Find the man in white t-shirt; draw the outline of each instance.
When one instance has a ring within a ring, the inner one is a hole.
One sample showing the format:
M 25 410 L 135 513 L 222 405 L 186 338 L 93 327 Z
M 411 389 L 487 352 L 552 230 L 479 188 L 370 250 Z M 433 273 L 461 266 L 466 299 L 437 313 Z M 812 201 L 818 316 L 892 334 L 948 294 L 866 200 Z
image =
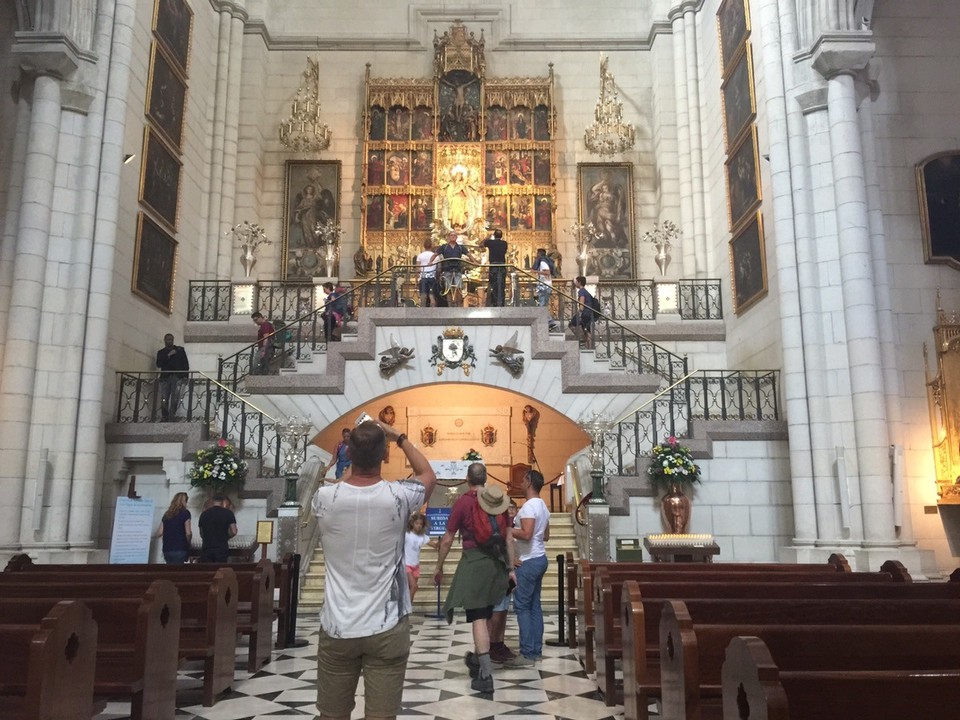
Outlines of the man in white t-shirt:
M 412 611 L 404 559 L 404 539 L 408 517 L 428 500 L 436 483 L 436 476 L 420 451 L 404 435 L 389 425 L 369 420 L 357 426 L 348 437 L 352 473 L 337 484 L 320 487 L 312 501 L 326 565 L 325 597 L 321 612 L 318 645 L 318 708 L 321 720 L 348 720 L 355 705 L 354 697 L 361 672 L 365 680 L 365 710 L 367 717 L 394 718 L 400 710 L 405 670 L 410 647 L 409 615 Z M 389 483 L 381 477 L 381 465 L 388 441 L 394 441 L 404 453 L 416 479 Z
M 534 470 L 529 470 L 522 481 L 521 487 L 524 492 L 525 500 L 514 521 L 513 537 L 515 541 L 515 552 L 520 564 L 516 571 L 517 586 L 514 592 L 514 607 L 520 631 L 520 655 L 506 664 L 514 667 L 532 665 L 542 656 L 543 630 L 543 616 L 541 602 L 542 581 L 548 565 L 544 543 L 549 539 L 549 511 L 540 496 L 544 481 L 542 474 Z
M 432 248 L 432 243 L 431 239 L 426 239 L 423 246 L 424 250 L 416 257 L 416 263 L 419 268 L 419 290 L 421 301 L 421 307 L 427 307 L 431 305 L 436 308 L 438 304 L 438 293 L 436 272 L 437 262 L 433 260 L 435 254 Z
M 538 277 L 537 292 L 538 304 L 539 306 L 548 308 L 548 324 L 551 331 L 558 327 L 558 323 L 549 313 L 550 298 L 552 294 L 552 283 L 554 267 L 547 255 L 545 248 L 538 248 L 536 256 L 534 260 L 532 270 Z

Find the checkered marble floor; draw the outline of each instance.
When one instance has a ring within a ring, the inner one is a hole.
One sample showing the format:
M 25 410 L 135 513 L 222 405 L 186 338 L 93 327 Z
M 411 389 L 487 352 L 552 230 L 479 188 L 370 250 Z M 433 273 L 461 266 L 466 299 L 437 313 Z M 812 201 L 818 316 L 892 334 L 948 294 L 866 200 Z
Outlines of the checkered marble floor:
M 514 669 L 495 667 L 495 690 L 492 698 L 472 692 L 463 656 L 472 646 L 470 627 L 462 618 L 449 627 L 446 622 L 415 615 L 412 619 L 412 648 L 406 674 L 401 718 L 465 720 L 487 720 L 519 716 L 527 718 L 559 718 L 573 720 L 620 720 L 623 716 L 623 706 L 606 707 L 593 680 L 585 674 L 573 650 L 545 645 L 543 659 L 533 668 Z M 297 638 L 307 641 L 306 646 L 275 651 L 271 662 L 253 675 L 239 669 L 245 666 L 245 648 L 239 648 L 235 687 L 210 708 L 203 708 L 200 695 L 202 673 L 196 665 L 185 666 L 179 674 L 177 720 L 277 720 L 316 717 L 316 643 L 318 624 L 315 616 L 299 616 Z M 130 717 L 129 703 L 113 702 L 95 720 L 123 720 Z M 513 649 L 518 648 L 516 619 L 510 613 L 505 641 Z M 545 641 L 558 639 L 556 619 L 546 618 Z M 353 718 L 363 718 L 363 682 L 361 678 Z

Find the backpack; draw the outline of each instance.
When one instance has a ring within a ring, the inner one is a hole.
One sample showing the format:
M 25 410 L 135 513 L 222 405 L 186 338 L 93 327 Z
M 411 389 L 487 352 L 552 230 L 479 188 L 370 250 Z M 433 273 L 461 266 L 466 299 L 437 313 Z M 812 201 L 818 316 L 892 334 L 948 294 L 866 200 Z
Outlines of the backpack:
M 557 277 L 556 266 L 553 259 L 549 255 L 545 255 L 540 259 L 546 263 L 550 270 L 551 277 L 553 278 Z
M 594 318 L 598 317 L 602 310 L 602 306 L 600 301 L 597 296 L 590 296 L 590 301 L 589 299 L 588 305 L 593 311 L 593 316 Z
M 488 552 L 500 551 L 506 558 L 506 521 L 503 515 L 495 516 L 489 514 L 480 506 L 479 499 L 472 504 L 471 511 L 471 527 L 478 549 Z

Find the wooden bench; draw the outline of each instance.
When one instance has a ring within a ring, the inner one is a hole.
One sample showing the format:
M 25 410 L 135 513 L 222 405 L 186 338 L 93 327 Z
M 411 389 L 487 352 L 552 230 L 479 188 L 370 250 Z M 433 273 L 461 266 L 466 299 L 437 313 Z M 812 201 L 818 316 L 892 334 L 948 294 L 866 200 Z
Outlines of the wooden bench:
M 236 647 L 238 590 L 235 574 L 229 568 L 220 567 L 209 580 L 200 576 L 189 581 L 173 580 L 181 599 L 181 622 L 179 644 L 180 659 L 202 661 L 204 666 L 203 701 L 204 706 L 213 706 L 217 696 L 233 685 Z M 5 597 L 29 598 L 43 595 L 64 598 L 100 598 L 107 589 L 115 597 L 138 597 L 144 595 L 153 579 L 137 579 L 133 577 L 85 575 L 82 580 L 68 579 L 40 572 L 0 572 L 0 593 Z
M 650 567 L 668 567 L 672 565 L 652 564 L 626 569 L 618 567 L 599 567 L 594 570 L 594 578 L 591 583 L 584 579 L 584 617 L 582 623 L 584 634 L 581 656 L 586 672 L 598 672 L 598 683 L 602 689 L 610 686 L 613 670 L 613 660 L 619 659 L 621 582 L 627 579 L 635 579 L 641 582 L 654 582 L 668 579 L 672 582 L 728 582 L 744 583 L 755 582 L 804 583 L 824 580 L 833 583 L 908 583 L 913 582 L 905 567 L 897 561 L 888 561 L 879 572 L 825 572 L 821 569 L 811 571 L 787 569 L 795 566 L 781 565 L 758 570 L 747 565 L 740 571 L 713 571 L 714 565 L 690 564 L 682 569 L 666 573 L 660 570 L 649 570 Z M 601 577 L 618 584 L 604 594 Z
M 82 601 L 88 608 L 99 627 L 95 666 L 94 695 L 105 697 L 122 696 L 131 698 L 131 716 L 137 720 L 164 720 L 175 716 L 180 624 L 180 598 L 173 584 L 165 580 L 156 580 L 141 597 L 119 597 L 114 588 L 101 588 L 101 598 L 86 598 Z M 5 598 L 0 599 L 0 617 L 6 622 L 21 624 L 38 623 L 60 599 L 55 597 Z
M 721 670 L 727 647 L 732 639 L 740 635 L 780 638 L 782 628 L 841 626 L 837 629 L 841 636 L 849 626 L 918 626 L 936 633 L 934 626 L 960 640 L 960 628 L 956 623 L 960 608 L 960 599 L 947 601 L 850 599 L 844 600 L 714 600 L 668 601 L 663 606 L 659 631 L 662 713 L 663 717 L 690 720 L 704 720 L 721 717 Z M 831 666 L 832 669 L 868 669 L 874 661 L 873 657 L 859 657 L 840 652 Z M 960 668 L 960 656 L 955 660 Z
M 90 610 L 84 603 L 76 601 L 61 601 L 49 608 L 39 623 L 0 624 L 0 716 L 6 720 L 89 720 L 93 714 L 94 674 L 97 645 L 97 625 Z
M 695 584 L 659 583 L 640 583 L 628 580 L 623 583 L 621 604 L 622 622 L 621 634 L 622 642 L 623 695 L 626 720 L 647 717 L 647 696 L 659 697 L 661 683 L 659 630 L 661 614 L 665 600 L 684 597 L 689 606 L 704 599 L 735 600 L 740 599 L 770 602 L 781 600 L 802 603 L 807 600 L 851 601 L 864 599 L 901 601 L 906 600 L 960 600 L 960 583 L 925 583 L 919 584 L 885 583 L 850 584 L 810 583 L 795 585 L 784 583 L 733 584 L 716 582 Z
M 762 639 L 755 636 L 736 637 L 729 643 L 722 671 L 724 720 L 849 720 L 856 717 L 872 720 L 902 720 L 907 717 L 928 720 L 955 720 L 960 706 L 960 673 L 956 649 L 958 639 L 955 629 L 897 626 L 885 627 L 869 626 L 865 629 L 828 627 L 819 631 L 809 628 L 785 628 Z
M 659 571 L 669 573 L 687 570 L 695 570 L 703 566 L 697 563 L 594 562 L 584 560 L 576 561 L 571 551 L 566 554 L 565 570 L 566 590 L 566 612 L 568 627 L 568 646 L 572 649 L 577 647 L 579 638 L 577 634 L 578 616 L 583 616 L 583 597 L 590 595 L 583 593 L 583 581 L 590 582 L 595 569 L 601 567 L 619 568 L 627 570 L 638 567 L 651 572 Z M 851 571 L 849 563 L 842 554 L 836 553 L 831 555 L 826 563 L 787 564 L 779 563 L 716 563 L 711 565 L 711 570 L 718 572 L 742 572 L 743 570 L 785 572 L 823 572 L 828 574 Z M 590 617 L 592 613 L 585 616 Z
M 83 582 L 87 579 L 101 579 L 109 583 L 115 578 L 125 581 L 147 581 L 153 578 L 168 579 L 176 584 L 182 581 L 191 582 L 209 582 L 220 567 L 225 567 L 235 574 L 238 586 L 237 609 L 237 632 L 249 638 L 247 670 L 254 673 L 271 658 L 272 646 L 272 626 L 274 614 L 274 591 L 275 585 L 274 564 L 267 559 L 255 564 L 243 565 L 240 570 L 234 565 L 209 565 L 205 566 L 173 565 L 60 565 L 22 564 L 15 571 L 9 567 L 5 573 L 33 576 L 39 573 L 48 577 L 53 576 L 66 580 Z

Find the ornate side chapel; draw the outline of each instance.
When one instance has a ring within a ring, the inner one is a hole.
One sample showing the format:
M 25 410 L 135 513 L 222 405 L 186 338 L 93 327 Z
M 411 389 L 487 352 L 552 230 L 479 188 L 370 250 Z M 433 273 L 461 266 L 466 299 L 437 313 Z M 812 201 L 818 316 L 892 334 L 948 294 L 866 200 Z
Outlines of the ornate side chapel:
M 361 239 L 356 265 L 358 274 L 410 263 L 427 239 L 456 231 L 464 243 L 477 243 L 487 232 L 487 227 L 499 227 L 509 232 L 511 255 L 507 261 L 528 269 L 538 247 L 555 248 L 556 167 L 554 141 L 556 118 L 552 64 L 545 77 L 487 78 L 482 33 L 479 39 L 458 20 L 447 32 L 434 38 L 434 76 L 428 79 L 374 78 L 368 63 L 365 88 Z

